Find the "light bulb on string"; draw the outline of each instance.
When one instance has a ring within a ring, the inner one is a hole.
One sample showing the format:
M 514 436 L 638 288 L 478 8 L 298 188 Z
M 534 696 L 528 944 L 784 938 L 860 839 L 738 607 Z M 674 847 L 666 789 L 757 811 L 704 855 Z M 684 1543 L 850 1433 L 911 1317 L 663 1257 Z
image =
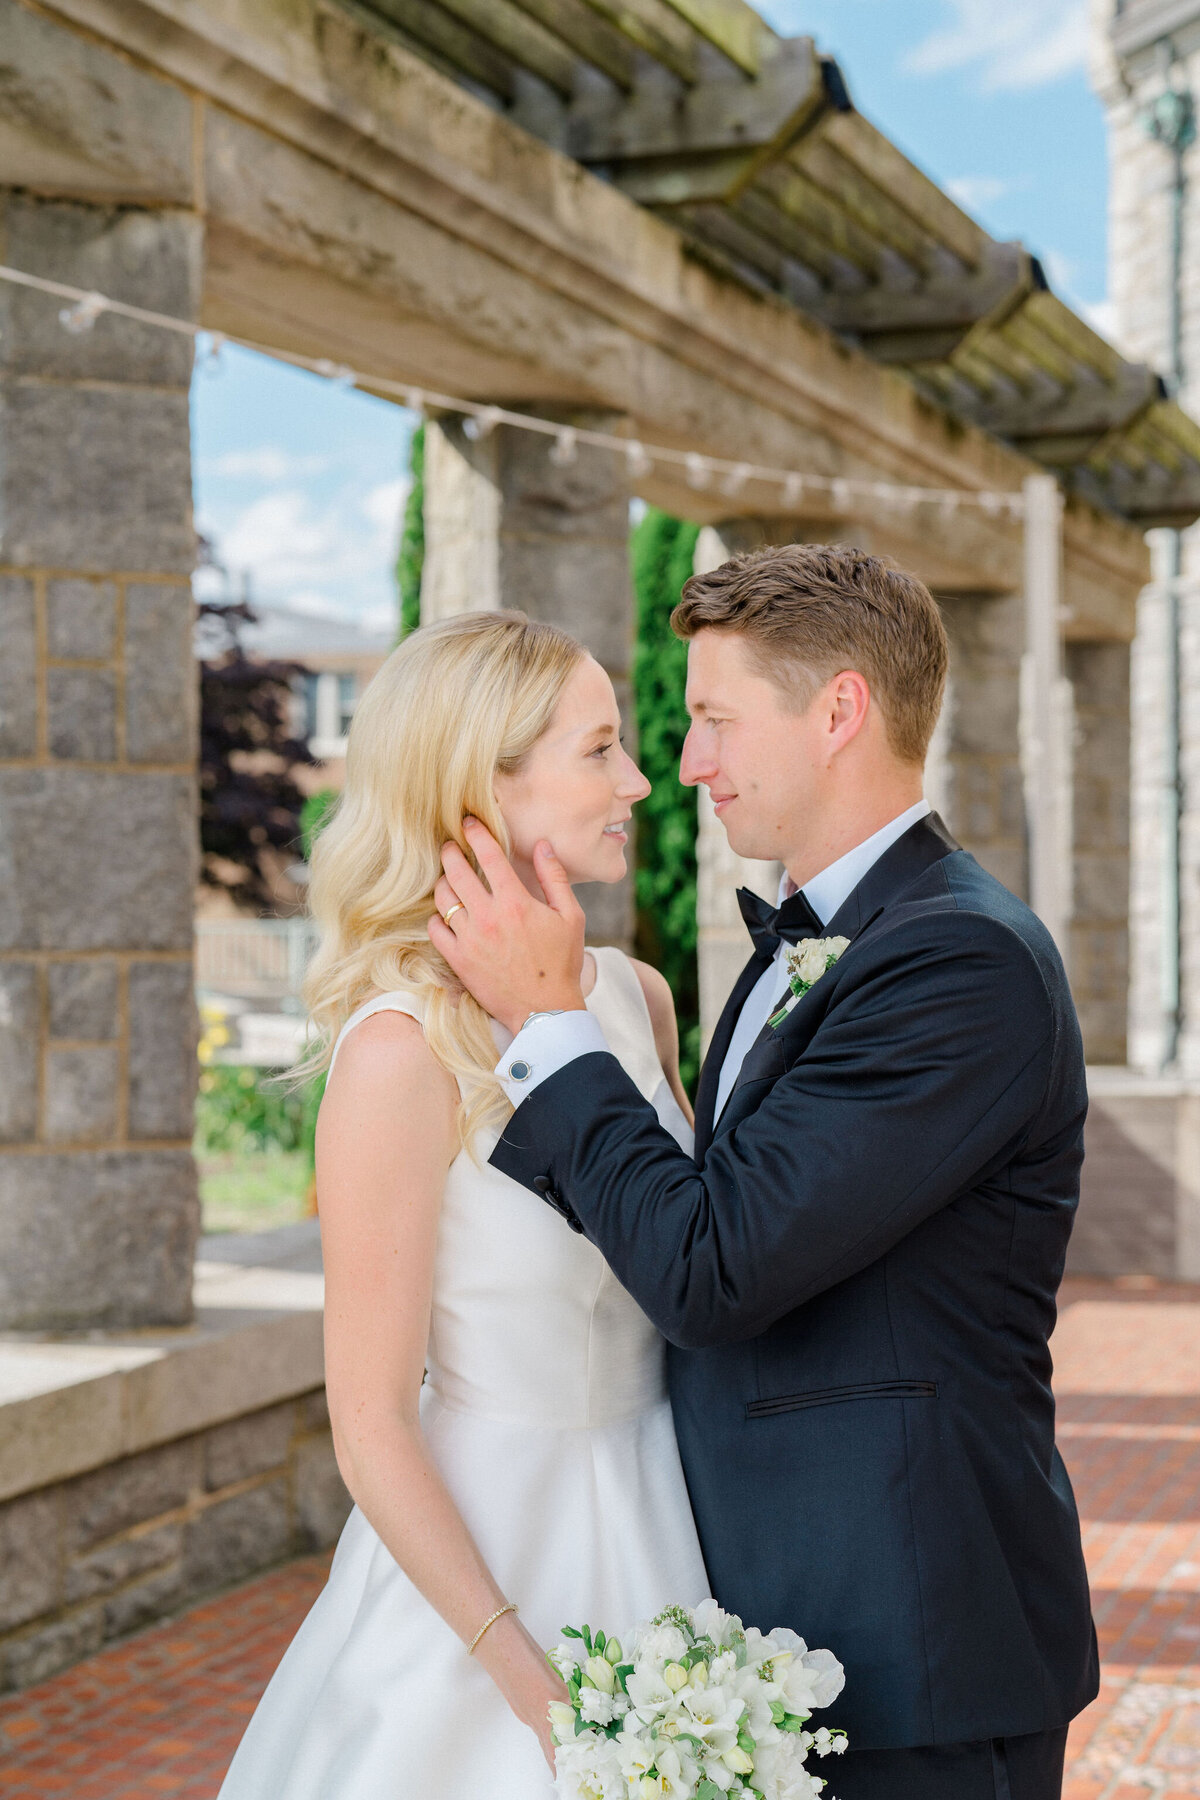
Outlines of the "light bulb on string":
M 575 427 L 564 427 L 556 433 L 549 452 L 550 461 L 557 467 L 566 467 L 576 462 L 578 454 L 577 432 Z
M 101 314 L 107 310 L 108 303 L 106 297 L 97 292 L 90 292 L 82 297 L 71 306 L 61 309 L 58 316 L 61 326 L 72 335 L 82 335 L 90 331 Z
M 852 510 L 853 495 L 850 482 L 844 478 L 835 478 L 831 484 L 831 497 L 834 510 L 840 514 L 846 514 Z
M 424 419 L 426 414 L 426 397 L 423 389 L 411 385 L 404 390 L 404 403 L 407 408 Z
M 494 406 L 487 406 L 472 414 L 468 414 L 464 420 L 463 429 L 465 435 L 476 442 L 487 438 L 495 428 L 500 419 L 500 409 Z
M 314 371 L 324 378 L 341 387 L 349 388 L 357 386 L 357 373 L 347 365 L 341 364 L 327 358 L 317 359 L 313 366 Z
M 205 356 L 200 366 L 201 373 L 207 376 L 215 376 L 221 373 L 223 368 L 223 352 L 226 341 L 224 335 L 218 331 L 208 334 Z
M 978 502 L 985 515 L 992 518 L 997 517 L 1003 509 L 1003 502 L 1001 496 L 990 492 L 984 492 L 978 495 Z
M 782 488 L 781 501 L 786 511 L 798 507 L 802 498 L 804 486 L 804 477 L 796 472 L 791 472 L 785 478 Z
M 687 484 L 693 489 L 700 490 L 708 487 L 712 474 L 712 465 L 705 457 L 695 452 L 688 452 L 685 457 L 685 468 Z
M 733 498 L 737 496 L 745 485 L 751 473 L 750 465 L 742 462 L 735 465 L 726 474 L 720 485 L 720 490 L 726 497 Z
M 629 476 L 636 480 L 644 477 L 650 473 L 653 467 L 653 460 L 639 440 L 632 440 L 626 444 L 626 460 Z

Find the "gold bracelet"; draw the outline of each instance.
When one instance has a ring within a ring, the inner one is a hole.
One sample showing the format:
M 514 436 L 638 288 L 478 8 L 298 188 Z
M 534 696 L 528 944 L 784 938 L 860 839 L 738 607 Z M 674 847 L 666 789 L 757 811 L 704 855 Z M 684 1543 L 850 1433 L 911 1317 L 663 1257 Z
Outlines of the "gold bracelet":
M 508 1603 L 500 1608 L 489 1617 L 477 1633 L 468 1648 L 467 1655 L 472 1654 L 486 1632 L 496 1621 L 509 1612 L 518 1612 L 517 1603 Z

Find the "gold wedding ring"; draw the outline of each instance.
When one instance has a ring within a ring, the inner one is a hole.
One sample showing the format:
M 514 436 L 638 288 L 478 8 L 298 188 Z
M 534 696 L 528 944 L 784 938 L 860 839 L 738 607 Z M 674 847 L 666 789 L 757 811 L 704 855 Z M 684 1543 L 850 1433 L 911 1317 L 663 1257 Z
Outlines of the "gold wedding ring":
M 458 900 L 443 916 L 444 922 L 448 927 L 454 914 L 459 910 L 465 910 L 465 904 Z

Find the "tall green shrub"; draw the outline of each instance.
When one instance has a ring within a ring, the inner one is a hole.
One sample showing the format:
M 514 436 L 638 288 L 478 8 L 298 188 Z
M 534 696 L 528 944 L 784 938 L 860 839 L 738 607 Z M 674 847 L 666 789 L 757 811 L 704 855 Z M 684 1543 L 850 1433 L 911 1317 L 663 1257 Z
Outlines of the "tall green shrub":
M 692 1091 L 698 1073 L 700 1044 L 696 912 L 697 793 L 679 783 L 679 759 L 688 723 L 685 705 L 686 647 L 671 631 L 668 618 L 691 571 L 698 527 L 650 507 L 631 534 L 631 556 L 637 615 L 634 673 L 639 762 L 653 789 L 637 810 L 636 952 L 663 972 L 672 988 L 680 1023 L 681 1065 L 685 1085 Z
M 411 481 L 406 503 L 396 570 L 396 575 L 400 598 L 400 620 L 399 639 L 403 638 L 420 625 L 420 597 L 425 548 L 424 517 L 424 463 L 425 427 L 423 421 L 413 432 L 410 445 L 409 469 Z

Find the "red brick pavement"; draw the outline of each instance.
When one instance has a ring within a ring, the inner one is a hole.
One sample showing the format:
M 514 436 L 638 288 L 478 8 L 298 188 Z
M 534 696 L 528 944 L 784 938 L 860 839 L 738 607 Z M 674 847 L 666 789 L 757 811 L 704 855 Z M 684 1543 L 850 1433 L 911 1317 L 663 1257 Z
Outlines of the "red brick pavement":
M 1061 1444 L 1079 1496 L 1104 1664 L 1102 1695 L 1073 1727 L 1064 1800 L 1147 1800 L 1148 1795 L 1200 1796 L 1200 1288 L 1068 1283 L 1055 1346 Z M 86 1661 L 57 1678 L 0 1703 L 0 1800 L 211 1800 L 261 1690 L 325 1578 L 329 1557 L 312 1557 L 289 1565 Z

